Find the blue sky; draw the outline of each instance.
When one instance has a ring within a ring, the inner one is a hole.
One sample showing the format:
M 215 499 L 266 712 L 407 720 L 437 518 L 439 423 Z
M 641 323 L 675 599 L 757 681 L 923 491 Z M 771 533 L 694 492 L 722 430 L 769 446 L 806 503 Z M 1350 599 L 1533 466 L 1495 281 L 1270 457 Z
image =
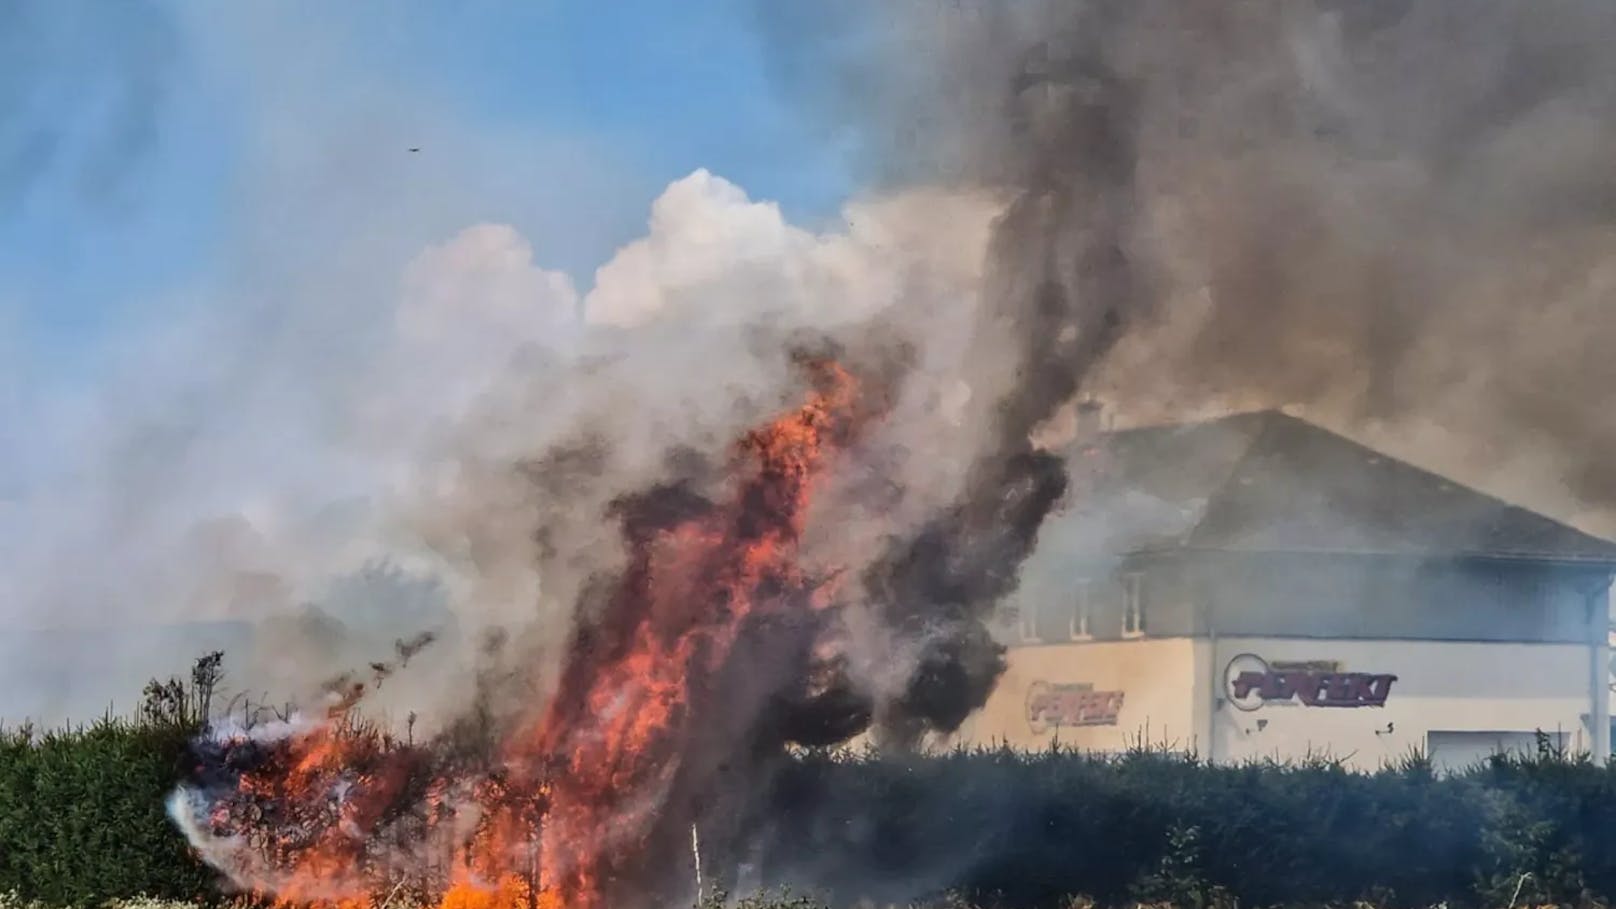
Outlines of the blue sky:
M 855 190 L 849 132 L 784 98 L 803 97 L 800 66 L 779 86 L 780 64 L 765 48 L 781 37 L 768 0 L 430 0 L 242 0 L 12 0 L 0 3 L 0 603 L 32 622 L 63 620 L 57 609 L 183 608 L 170 568 L 191 565 L 192 530 L 211 540 L 215 518 L 264 524 L 263 539 L 312 524 L 355 525 L 345 516 L 381 487 L 387 440 L 357 439 L 347 428 L 394 328 L 411 265 L 475 225 L 508 225 L 532 247 L 533 266 L 566 271 L 582 290 L 619 247 L 646 234 L 651 205 L 669 184 L 703 168 L 779 205 L 797 225 L 830 226 Z
M 377 255 L 361 257 L 370 268 L 479 219 L 513 223 L 533 241 L 540 264 L 569 270 L 582 284 L 615 247 L 641 232 L 650 200 L 670 181 L 704 166 L 809 222 L 832 215 L 850 190 L 846 156 L 835 133 L 784 103 L 771 83 L 750 0 L 691 2 L 560 0 L 522 2 L 205 4 L 23 0 L 0 12 L 0 359 L 0 383 L 10 382 L 10 430 L 59 389 L 85 385 L 101 374 L 111 342 L 199 307 L 216 311 L 235 305 L 232 290 L 286 281 L 335 245 L 374 242 Z M 8 395 L 0 391 L 0 420 L 7 419 Z M 380 224 L 397 243 L 374 239 Z

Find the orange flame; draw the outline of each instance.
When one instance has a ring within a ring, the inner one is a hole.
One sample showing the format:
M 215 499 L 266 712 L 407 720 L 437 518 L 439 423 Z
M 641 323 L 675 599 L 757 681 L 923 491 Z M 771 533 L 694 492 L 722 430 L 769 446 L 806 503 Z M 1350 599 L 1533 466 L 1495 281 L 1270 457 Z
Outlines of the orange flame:
M 467 781 L 439 775 L 417 799 L 427 807 L 421 837 L 448 841 L 448 871 L 439 870 L 436 898 L 443 909 L 593 909 L 602 905 L 613 876 L 641 849 L 680 767 L 681 747 L 690 737 L 692 693 L 710 688 L 751 616 L 761 611 L 823 608 L 830 600 L 828 585 L 816 584 L 798 564 L 797 549 L 816 482 L 858 425 L 858 383 L 834 361 L 809 363 L 816 389 L 802 406 L 745 435 L 737 446 L 742 468 L 728 499 L 630 538 L 630 561 L 597 635 L 581 634 L 556 694 L 536 723 L 506 739 L 496 769 L 470 788 L 477 815 L 471 836 L 453 842 L 457 814 L 450 792 Z M 355 734 L 339 720 L 292 741 L 286 758 L 241 775 L 234 797 L 220 811 L 240 821 L 241 804 L 251 804 L 244 830 L 275 874 L 244 875 L 283 902 L 355 906 L 374 900 L 389 875 L 372 870 L 369 837 L 403 795 L 420 764 L 412 749 L 383 747 L 376 735 Z M 433 877 L 427 868 L 403 869 L 420 880 Z

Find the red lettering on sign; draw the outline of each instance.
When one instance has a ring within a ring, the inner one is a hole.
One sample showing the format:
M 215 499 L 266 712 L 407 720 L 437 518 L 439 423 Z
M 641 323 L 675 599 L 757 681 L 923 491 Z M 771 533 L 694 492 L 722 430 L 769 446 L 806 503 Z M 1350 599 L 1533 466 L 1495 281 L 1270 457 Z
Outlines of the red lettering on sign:
M 1041 734 L 1051 729 L 1066 727 L 1116 725 L 1125 694 L 1120 691 L 1096 691 L 1090 683 L 1055 684 L 1039 681 L 1030 685 L 1026 705 L 1027 720 L 1033 734 Z
M 1250 671 L 1240 673 L 1232 684 L 1232 693 L 1234 698 L 1242 700 L 1250 696 L 1254 689 L 1261 689 L 1265 684 L 1269 673 Z

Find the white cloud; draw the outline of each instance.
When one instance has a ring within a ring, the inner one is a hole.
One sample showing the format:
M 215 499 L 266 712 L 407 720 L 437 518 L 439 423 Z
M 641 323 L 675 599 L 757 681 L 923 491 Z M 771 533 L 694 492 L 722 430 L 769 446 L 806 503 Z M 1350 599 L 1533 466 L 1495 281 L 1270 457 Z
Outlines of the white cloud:
M 788 279 L 789 266 L 814 244 L 813 235 L 786 224 L 776 204 L 751 201 L 740 188 L 702 169 L 670 185 L 653 205 L 648 235 L 627 245 L 597 271 L 595 285 L 585 303 L 589 321 L 602 325 L 630 326 L 675 313 L 691 302 L 692 296 L 717 284 L 749 280 L 757 282 L 753 290 L 760 292 L 778 291 L 777 282 Z M 743 310 L 729 315 L 746 316 L 753 305 L 767 305 L 767 300 L 725 302 L 742 304 Z M 702 315 L 721 315 L 709 306 Z
M 931 191 L 849 204 L 838 230 L 816 233 L 788 224 L 775 203 L 751 200 L 740 187 L 700 169 L 670 185 L 653 206 L 647 235 L 627 245 L 596 272 L 595 285 L 583 301 L 588 321 L 599 325 L 632 326 L 663 318 L 720 322 L 783 318 L 795 324 L 828 326 L 867 316 L 896 301 L 908 291 L 925 284 L 955 290 L 973 287 L 979 276 L 993 200 L 980 195 Z
M 535 265 L 532 247 L 512 226 L 498 224 L 480 224 L 465 229 L 447 242 L 424 250 L 405 268 L 403 297 L 396 316 L 400 336 L 416 345 L 461 338 L 476 343 L 542 342 L 573 329 L 578 298 L 569 277 L 558 271 L 550 271 Z
M 536 265 L 531 245 L 512 227 L 500 224 L 478 224 L 420 252 L 404 268 L 387 348 L 369 368 L 358 406 L 369 439 L 391 448 L 405 460 L 433 441 L 432 433 L 449 433 L 514 366 L 521 356 L 554 355 L 577 344 L 579 297 L 568 275 Z

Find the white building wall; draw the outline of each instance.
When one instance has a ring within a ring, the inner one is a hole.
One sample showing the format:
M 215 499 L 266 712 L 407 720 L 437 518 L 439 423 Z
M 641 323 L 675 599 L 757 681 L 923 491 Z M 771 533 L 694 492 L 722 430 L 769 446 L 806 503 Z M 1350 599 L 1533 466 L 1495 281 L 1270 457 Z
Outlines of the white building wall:
M 1613 680 L 1611 676 L 1612 652 L 1608 631 L 1606 636 L 1598 640 L 1591 655 L 1590 673 L 1595 703 L 1595 715 L 1605 719 L 1596 728 L 1594 754 L 1608 758 L 1611 753 L 1611 697 Z
M 1212 692 L 1212 756 L 1221 762 L 1323 753 L 1345 758 L 1351 766 L 1367 770 L 1430 746 L 1435 732 L 1439 761 L 1465 763 L 1494 739 L 1506 745 L 1529 742 L 1535 729 L 1560 736 L 1568 747 L 1603 757 L 1608 750 L 1608 710 L 1601 672 L 1590 671 L 1606 657 L 1597 645 L 1404 641 L 1220 638 L 1212 649 L 1219 687 Z M 1317 671 L 1395 675 L 1383 706 L 1308 706 L 1297 697 L 1281 703 L 1248 697 L 1243 711 L 1231 699 L 1228 666 L 1242 654 L 1256 655 L 1269 664 L 1317 662 Z M 1485 733 L 1493 735 L 1446 735 L 1441 733 Z

